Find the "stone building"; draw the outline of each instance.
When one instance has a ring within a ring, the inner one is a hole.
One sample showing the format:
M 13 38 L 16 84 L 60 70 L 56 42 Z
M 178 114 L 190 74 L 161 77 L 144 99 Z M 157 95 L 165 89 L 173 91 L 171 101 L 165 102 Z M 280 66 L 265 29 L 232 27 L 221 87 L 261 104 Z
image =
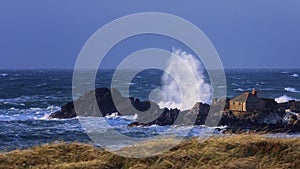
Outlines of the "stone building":
M 260 112 L 265 111 L 265 102 L 261 99 L 257 97 L 257 92 L 254 88 L 253 90 L 250 94 L 250 92 L 246 92 L 234 98 L 229 101 L 229 110 L 239 112 L 251 112 L 256 111 Z

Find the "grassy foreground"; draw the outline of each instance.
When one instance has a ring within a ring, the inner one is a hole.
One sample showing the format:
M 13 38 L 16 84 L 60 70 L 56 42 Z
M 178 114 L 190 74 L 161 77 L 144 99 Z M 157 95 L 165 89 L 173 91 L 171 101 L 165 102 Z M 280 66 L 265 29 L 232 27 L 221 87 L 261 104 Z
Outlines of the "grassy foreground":
M 158 156 L 139 159 L 133 158 L 124 158 L 86 144 L 76 143 L 68 144 L 64 143 L 60 144 L 52 144 L 39 146 L 28 150 L 18 150 L 0 154 L 0 168 L 179 168 L 267 168 L 300 168 L 300 138 L 267 138 L 257 135 L 238 135 L 227 137 L 213 137 L 203 142 L 199 142 L 199 139 L 192 139 L 184 142 L 165 153 Z

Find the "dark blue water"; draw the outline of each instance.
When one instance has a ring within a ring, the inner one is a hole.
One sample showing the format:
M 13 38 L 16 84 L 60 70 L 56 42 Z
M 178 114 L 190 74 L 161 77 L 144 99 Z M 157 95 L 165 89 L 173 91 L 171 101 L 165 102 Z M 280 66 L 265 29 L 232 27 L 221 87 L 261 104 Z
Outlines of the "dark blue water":
M 61 120 L 50 120 L 47 118 L 50 113 L 59 110 L 61 106 L 72 98 L 72 70 L 0 70 L 0 150 L 5 151 L 19 148 L 25 148 L 45 143 L 49 143 L 57 140 L 61 140 L 69 142 L 78 141 L 88 143 L 92 143 L 92 141 L 85 133 L 77 119 Z M 260 70 L 226 70 L 227 86 L 227 97 L 233 97 L 245 91 L 250 91 L 255 87 L 259 92 L 259 97 L 275 98 L 279 101 L 284 101 L 293 99 L 300 100 L 300 70 L 272 70 L 262 69 Z M 140 73 L 134 78 L 130 84 L 130 96 L 132 96 L 147 100 L 151 91 L 161 85 L 161 79 L 162 71 L 148 70 Z M 164 127 L 133 128 L 129 129 L 125 126 L 135 120 L 134 117 L 107 117 L 103 119 L 113 126 L 119 132 L 125 134 L 134 136 L 149 137 L 157 135 L 164 130 Z M 96 87 L 110 87 L 113 70 L 104 70 L 99 72 L 96 81 Z M 210 130 L 203 127 L 194 127 L 190 132 L 189 136 L 198 136 Z M 192 128 L 174 127 L 175 130 L 179 131 Z M 122 89 L 122 80 L 119 83 Z

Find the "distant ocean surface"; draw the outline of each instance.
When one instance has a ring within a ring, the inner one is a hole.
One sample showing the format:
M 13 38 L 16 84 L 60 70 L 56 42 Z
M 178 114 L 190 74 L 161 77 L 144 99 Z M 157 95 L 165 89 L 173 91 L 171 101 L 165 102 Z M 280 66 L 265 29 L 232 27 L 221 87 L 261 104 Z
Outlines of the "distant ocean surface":
M 68 142 L 77 141 L 87 143 L 93 143 L 91 139 L 86 135 L 77 118 L 65 120 L 50 120 L 46 117 L 53 112 L 60 110 L 60 106 L 72 100 L 72 70 L 0 70 L 0 151 L 4 151 L 27 148 L 33 146 L 60 140 Z M 231 98 L 246 91 L 250 91 L 255 87 L 259 92 L 259 97 L 276 98 L 277 102 L 282 102 L 293 99 L 300 100 L 300 70 L 283 70 L 253 69 L 249 70 L 243 69 L 226 70 L 227 88 L 227 97 Z M 136 97 L 144 100 L 148 100 L 150 91 L 161 85 L 161 80 L 162 72 L 155 70 L 147 70 L 138 74 L 130 83 L 130 96 Z M 125 128 L 128 124 L 134 121 L 134 117 L 122 117 L 113 116 L 102 118 L 103 122 L 107 121 L 110 124 L 119 132 L 134 136 L 149 137 L 159 134 L 166 127 L 154 126 L 141 128 Z M 190 130 L 189 136 L 200 136 L 206 134 L 219 134 L 212 129 L 203 126 L 193 127 L 191 126 L 187 127 L 173 126 L 172 129 L 178 131 L 179 135 L 181 131 Z M 98 75 L 96 79 L 96 87 L 110 87 L 113 70 L 102 70 Z M 111 142 L 112 146 L 120 147 L 122 143 Z M 122 81 L 116 83 L 122 87 Z M 221 88 L 225 86 L 218 86 Z

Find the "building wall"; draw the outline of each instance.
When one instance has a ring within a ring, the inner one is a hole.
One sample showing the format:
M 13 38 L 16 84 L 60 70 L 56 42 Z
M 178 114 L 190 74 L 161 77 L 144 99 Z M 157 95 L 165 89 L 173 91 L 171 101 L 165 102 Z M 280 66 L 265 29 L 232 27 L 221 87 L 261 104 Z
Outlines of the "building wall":
M 265 105 L 264 101 L 260 100 L 255 100 L 257 101 L 251 101 L 253 102 L 248 101 L 246 102 L 242 102 L 230 101 L 229 104 L 229 109 L 235 111 L 264 111 L 265 109 Z
M 247 111 L 264 111 L 265 105 L 266 104 L 262 101 L 258 101 L 260 102 L 247 102 Z
M 244 106 L 243 102 L 239 102 L 231 101 L 229 103 L 229 109 L 232 110 L 240 111 L 244 111 L 245 104 Z

